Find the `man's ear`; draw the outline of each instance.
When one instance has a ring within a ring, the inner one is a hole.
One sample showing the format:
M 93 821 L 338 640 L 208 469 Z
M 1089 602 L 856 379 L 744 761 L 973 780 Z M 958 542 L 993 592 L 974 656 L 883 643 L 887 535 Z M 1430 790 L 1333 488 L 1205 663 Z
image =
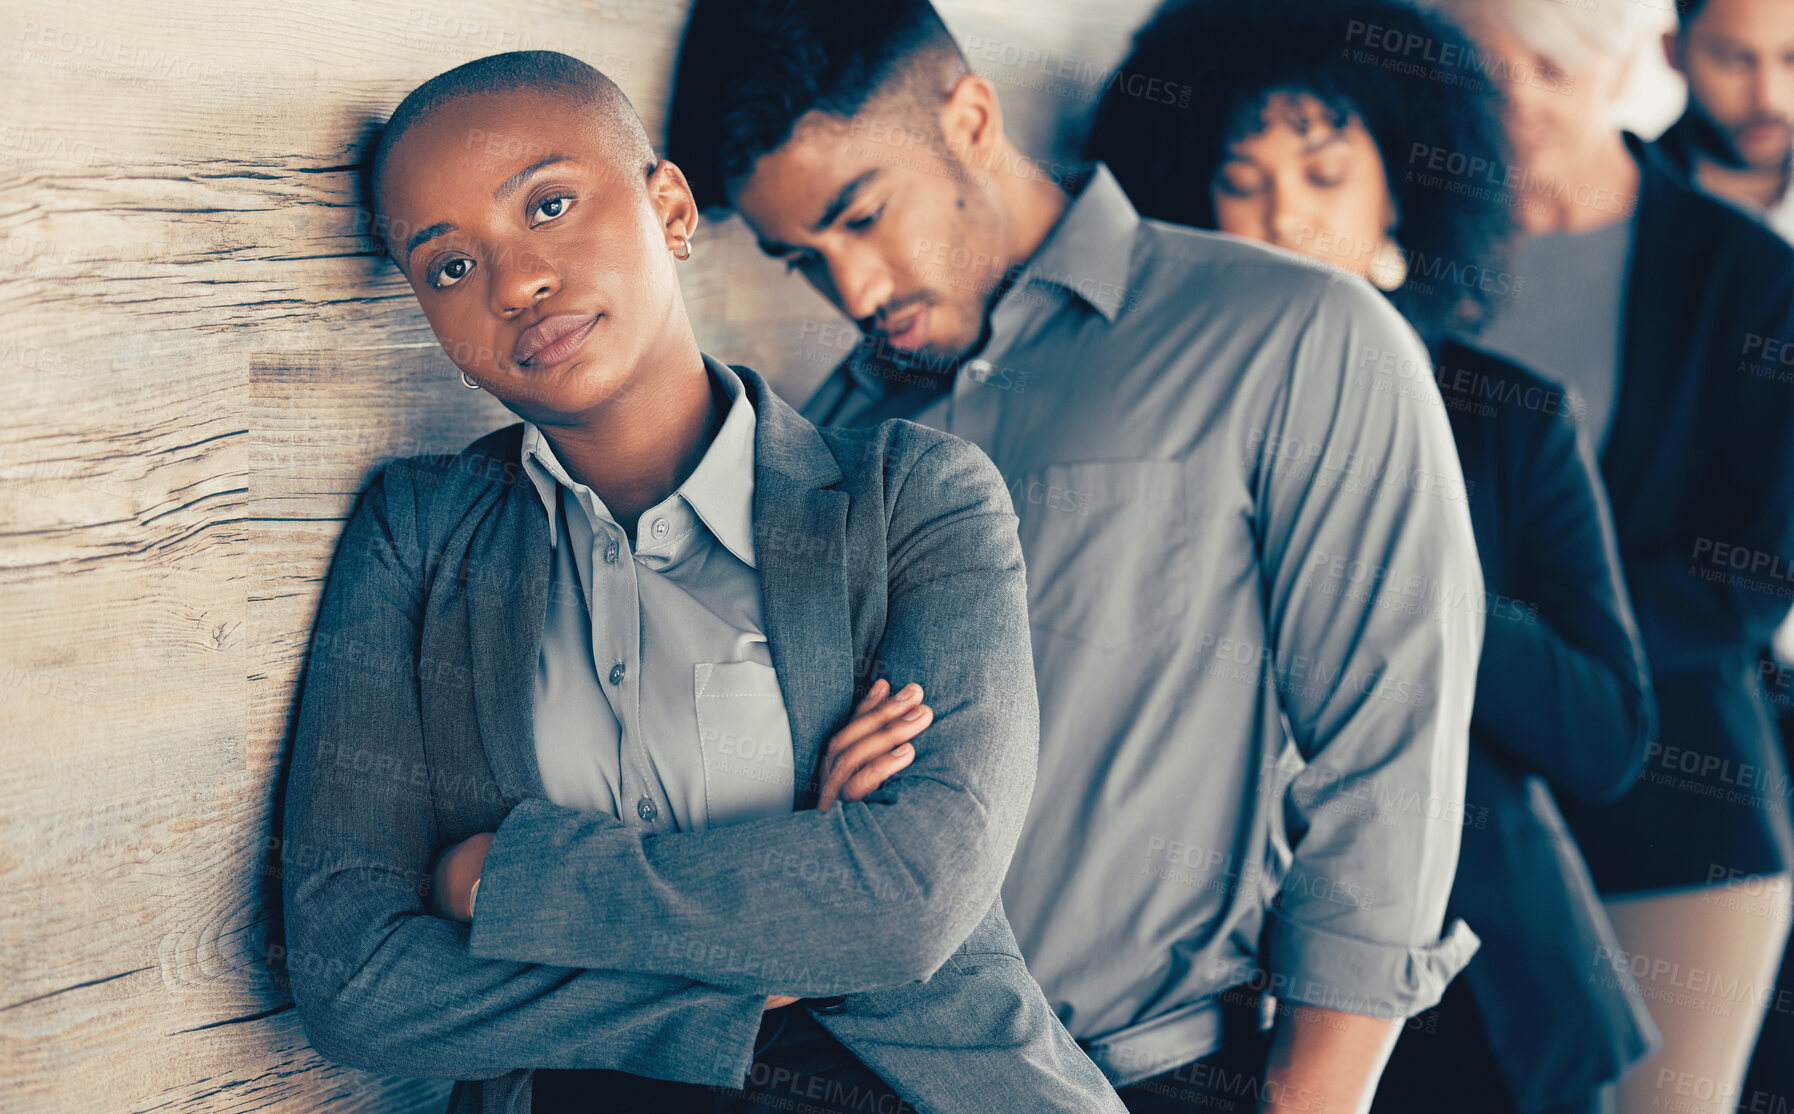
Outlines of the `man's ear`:
M 670 160 L 660 159 L 648 175 L 646 186 L 650 201 L 659 216 L 661 225 L 669 240 L 668 249 L 672 249 L 672 242 L 682 237 L 688 239 L 694 235 L 699 222 L 699 214 L 695 199 L 683 172 Z
M 1669 67 L 1686 78 L 1687 74 L 1683 64 L 1681 46 L 1681 37 L 1678 29 L 1673 29 L 1663 32 L 1662 41 L 1665 59 Z
M 965 74 L 958 79 L 941 108 L 939 122 L 948 151 L 975 165 L 984 166 L 989 164 L 988 158 L 978 159 L 994 153 L 1003 138 L 1003 115 L 996 89 L 988 79 L 976 74 Z
M 1608 91 L 1610 105 L 1616 106 L 1621 103 L 1630 84 L 1632 77 L 1643 54 L 1637 39 L 1633 39 L 1634 48 L 1622 55 L 1616 68 L 1611 86 Z

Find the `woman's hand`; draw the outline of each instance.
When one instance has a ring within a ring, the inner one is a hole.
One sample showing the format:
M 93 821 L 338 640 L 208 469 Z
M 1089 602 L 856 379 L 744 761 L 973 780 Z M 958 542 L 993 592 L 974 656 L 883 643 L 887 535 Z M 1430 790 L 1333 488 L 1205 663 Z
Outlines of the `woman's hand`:
M 466 922 L 471 922 L 470 893 L 474 883 L 480 876 L 485 856 L 497 833 L 476 833 L 454 845 L 439 858 L 433 871 L 431 891 L 429 897 L 429 911 L 436 916 Z
M 887 700 L 890 684 L 881 677 L 856 708 L 854 718 L 831 739 L 823 765 L 823 783 L 817 807 L 826 812 L 838 797 L 857 802 L 872 793 L 914 760 L 915 750 L 909 741 L 921 733 L 932 721 L 932 709 L 920 702 L 924 691 L 914 682 Z

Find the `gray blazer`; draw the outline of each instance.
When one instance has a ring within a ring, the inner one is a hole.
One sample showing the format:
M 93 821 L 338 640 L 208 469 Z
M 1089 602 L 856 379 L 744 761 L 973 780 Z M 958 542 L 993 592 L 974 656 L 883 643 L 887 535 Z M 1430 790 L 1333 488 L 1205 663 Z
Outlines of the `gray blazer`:
M 545 798 L 533 754 L 532 689 L 550 580 L 546 516 L 519 463 L 521 422 L 483 437 L 459 454 L 396 460 L 375 474 L 345 528 L 323 596 L 304 679 L 285 803 L 282 880 L 287 973 L 306 1036 L 325 1058 L 373 1072 L 456 1079 L 450 1114 L 525 1114 L 533 1068 L 608 1068 L 692 1083 L 738 1086 L 748 1071 L 766 993 L 843 999 L 801 1005 L 920 1111 L 1123 1111 L 1108 1083 L 1066 1032 L 1026 970 L 997 896 L 1033 790 L 1038 732 L 1023 566 L 1010 499 L 997 469 L 970 443 L 903 421 L 860 430 L 816 430 L 749 369 L 737 368 L 757 409 L 755 527 L 767 636 L 791 722 L 799 779 L 792 814 L 707 831 L 650 836 L 609 816 L 558 807 Z M 936 715 L 911 766 L 866 800 L 816 812 L 816 772 L 826 742 L 878 675 L 922 683 Z M 430 915 L 425 900 L 435 857 L 469 834 L 495 830 L 472 926 Z

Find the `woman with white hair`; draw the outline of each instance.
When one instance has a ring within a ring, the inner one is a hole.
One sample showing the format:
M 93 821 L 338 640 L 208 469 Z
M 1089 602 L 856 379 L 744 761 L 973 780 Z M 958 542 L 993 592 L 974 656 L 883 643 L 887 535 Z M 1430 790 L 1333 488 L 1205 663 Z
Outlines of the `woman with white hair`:
M 1637 4 L 1608 0 L 1441 0 L 1482 48 L 1464 66 L 1507 89 L 1513 166 L 1482 169 L 1476 185 L 1512 203 L 1523 233 L 1508 269 L 1525 283 L 1525 296 L 1504 301 L 1477 343 L 1562 381 L 1582 401 L 1583 431 L 1598 454 L 1618 530 L 1623 569 L 1650 661 L 1661 722 L 1642 780 L 1617 803 L 1600 807 L 1565 800 L 1564 809 L 1608 906 L 1623 954 L 1588 957 L 1591 979 L 1623 966 L 1636 975 L 1664 1044 L 1618 1086 L 1621 1111 L 1640 1111 L 1696 1097 L 1728 1111 L 1735 1103 L 1789 929 L 1788 874 L 1794 853 L 1788 810 L 1789 779 L 1758 670 L 1759 659 L 1788 608 L 1788 558 L 1794 554 L 1794 387 L 1765 346 L 1794 341 L 1794 251 L 1748 217 L 1687 187 L 1657 151 L 1615 123 L 1617 102 L 1644 31 Z M 1433 172 L 1451 189 L 1450 155 L 1416 151 L 1414 173 Z

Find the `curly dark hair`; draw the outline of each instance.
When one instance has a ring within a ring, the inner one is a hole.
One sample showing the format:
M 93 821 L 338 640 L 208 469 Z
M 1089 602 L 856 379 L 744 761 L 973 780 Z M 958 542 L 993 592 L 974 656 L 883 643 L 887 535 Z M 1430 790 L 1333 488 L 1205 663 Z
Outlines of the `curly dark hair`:
M 1410 262 L 1410 281 L 1389 297 L 1431 345 L 1450 331 L 1473 331 L 1486 316 L 1491 283 L 1512 230 L 1511 210 L 1499 197 L 1499 177 L 1510 164 L 1501 119 L 1505 98 L 1482 64 L 1489 57 L 1451 23 L 1396 0 L 1171 0 L 1137 35 L 1124 69 L 1191 90 L 1175 103 L 1129 95 L 1113 85 L 1097 110 L 1085 154 L 1105 162 L 1145 216 L 1207 229 L 1217 227 L 1211 186 L 1231 144 L 1267 128 L 1266 109 L 1276 94 L 1313 95 L 1332 113 L 1335 127 L 1356 116 L 1377 143 L 1401 220 L 1395 232 Z M 1442 161 L 1453 168 L 1486 168 L 1477 173 L 1438 173 L 1432 164 Z

